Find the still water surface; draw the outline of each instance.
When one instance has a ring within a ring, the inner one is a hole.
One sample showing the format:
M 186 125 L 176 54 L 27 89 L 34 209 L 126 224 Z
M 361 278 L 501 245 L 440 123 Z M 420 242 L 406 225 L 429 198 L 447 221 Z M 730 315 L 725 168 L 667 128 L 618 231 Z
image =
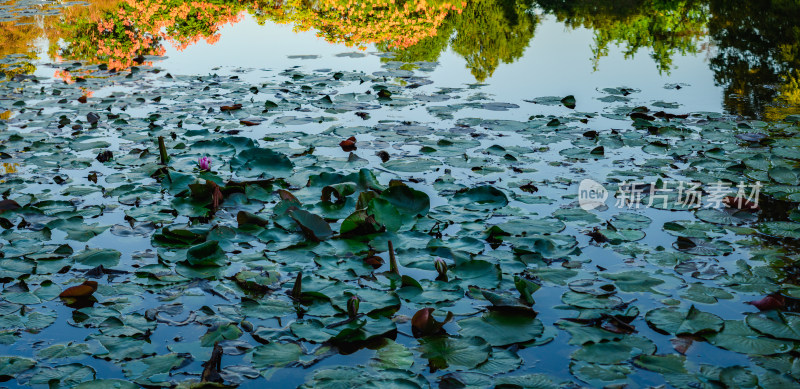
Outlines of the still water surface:
M 388 51 L 403 61 L 438 61 L 430 79 L 442 86 L 458 86 L 479 81 L 488 84 L 486 91 L 508 101 L 541 96 L 574 94 L 584 104 L 581 108 L 592 111 L 600 108 L 598 89 L 624 86 L 641 90 L 644 100 L 678 102 L 693 111 L 723 111 L 747 117 L 776 119 L 796 111 L 798 68 L 796 34 L 797 7 L 789 2 L 712 2 L 698 1 L 597 4 L 593 2 L 472 2 L 456 5 L 445 2 L 418 3 L 423 12 L 412 12 L 414 5 L 381 7 L 381 3 L 365 3 L 354 12 L 334 1 L 313 4 L 288 2 L 239 3 L 209 2 L 187 12 L 171 2 L 93 2 L 87 7 L 58 2 L 6 2 L 2 54 L 21 54 L 38 57 L 36 75 L 52 76 L 53 70 L 45 65 L 53 60 L 105 62 L 114 67 L 129 67 L 139 55 L 163 54 L 165 59 L 155 61 L 159 67 L 178 74 L 204 74 L 242 69 L 283 69 L 291 66 L 345 68 L 374 71 L 382 59 L 370 54 Z M 355 58 L 337 56 L 355 50 L 369 55 Z M 681 94 L 664 86 L 686 85 Z M 91 28 L 98 25 L 108 29 L 100 34 Z M 18 71 L 31 72 L 30 64 Z

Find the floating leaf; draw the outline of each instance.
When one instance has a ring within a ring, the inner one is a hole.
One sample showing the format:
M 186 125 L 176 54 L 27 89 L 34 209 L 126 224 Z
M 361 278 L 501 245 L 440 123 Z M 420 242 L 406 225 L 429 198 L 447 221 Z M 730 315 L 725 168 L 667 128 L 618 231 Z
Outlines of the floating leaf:
M 428 213 L 430 206 L 430 200 L 427 194 L 413 189 L 404 185 L 396 185 L 390 187 L 381 194 L 381 198 L 389 202 L 400 214 L 409 215 L 418 215 L 423 216 Z
M 641 355 L 634 360 L 636 366 L 658 373 L 665 374 L 673 374 L 688 373 L 685 364 L 686 357 L 684 356 L 670 354 L 668 355 Z
M 458 332 L 463 336 L 468 336 L 483 337 L 491 346 L 503 346 L 518 343 L 524 343 L 535 339 L 541 336 L 544 331 L 544 327 L 541 321 L 530 315 L 497 311 L 487 313 L 480 317 L 475 317 L 461 320 L 457 322 L 458 326 L 462 329 Z
M 30 383 L 34 385 L 46 385 L 51 386 L 55 384 L 68 387 L 74 386 L 81 382 L 95 378 L 95 370 L 90 367 L 76 363 L 61 365 L 53 367 L 44 367 L 39 369 L 30 379 Z
M 268 178 L 279 177 L 288 177 L 291 173 L 294 166 L 292 162 L 284 155 L 269 149 L 249 148 L 235 155 L 230 163 L 232 168 L 238 176 L 251 178 L 252 177 Z
M 34 367 L 37 364 L 34 360 L 26 358 L 10 356 L 0 356 L 0 377 L 4 376 L 9 377 L 14 377 L 18 374 Z
M 226 262 L 226 256 L 224 252 L 220 247 L 218 242 L 211 240 L 192 247 L 187 250 L 186 254 L 187 262 L 193 266 L 223 266 Z
M 297 361 L 304 355 L 303 351 L 297 344 L 291 343 L 279 343 L 275 342 L 256 347 L 253 351 L 252 358 L 253 363 L 256 368 L 261 369 L 272 367 L 282 367 Z
M 164 355 L 153 356 L 132 361 L 123 364 L 123 371 L 127 377 L 138 383 L 145 385 L 153 385 L 167 381 L 167 374 L 176 368 L 184 364 L 187 356 L 174 353 L 169 353 Z
M 769 313 L 748 314 L 745 321 L 749 327 L 759 332 L 777 339 L 800 340 L 800 315 L 792 313 L 784 313 L 777 311 L 773 311 Z
M 656 329 L 665 332 L 678 335 L 685 334 L 696 334 L 706 332 L 718 332 L 723 329 L 724 324 L 723 320 L 715 315 L 697 310 L 694 306 L 691 306 L 688 311 L 684 312 L 674 308 L 658 308 L 650 311 L 644 316 L 648 323 Z
M 314 241 L 321 241 L 329 238 L 334 234 L 328 223 L 320 217 L 307 211 L 297 209 L 291 212 L 291 217 L 297 224 L 308 238 Z
M 75 286 L 69 287 L 59 294 L 59 297 L 65 298 L 83 298 L 91 296 L 98 288 L 98 283 L 95 281 L 85 281 L 83 284 Z
M 38 358 L 47 359 L 55 359 L 70 358 L 90 354 L 88 345 L 83 343 L 77 344 L 67 343 L 65 344 L 59 344 L 53 345 L 38 351 L 36 354 Z
M 386 344 L 377 350 L 375 358 L 373 360 L 373 365 L 383 369 L 408 369 L 413 365 L 414 361 L 413 354 L 404 346 L 393 341 L 387 339 Z
M 421 357 L 429 360 L 429 363 L 433 366 L 440 369 L 473 369 L 488 359 L 491 349 L 484 339 L 473 337 L 458 338 L 438 337 L 419 339 L 420 345 L 418 349 L 421 353 Z
M 709 343 L 728 350 L 745 354 L 766 355 L 777 354 L 787 352 L 794 348 L 794 344 L 782 340 L 772 339 L 768 338 L 753 330 L 742 321 L 728 320 L 724 324 L 724 329 L 720 332 L 716 334 L 710 334 L 705 336 Z
M 243 334 L 236 324 L 221 324 L 208 329 L 205 335 L 200 338 L 201 346 L 206 347 L 211 347 L 217 342 L 227 340 L 237 339 Z
M 121 380 L 117 379 L 95 379 L 97 380 L 86 381 L 79 384 L 74 389 L 106 389 L 110 388 L 119 389 L 136 389 L 140 387 L 140 386 L 128 381 Z
M 73 256 L 73 259 L 80 264 L 92 267 L 102 266 L 109 268 L 118 265 L 121 254 L 120 252 L 112 249 L 87 249 L 80 252 Z
M 495 209 L 505 207 L 508 203 L 508 198 L 503 192 L 491 186 L 483 185 L 462 192 L 456 193 L 450 203 L 454 205 L 462 206 L 468 209 L 476 210 Z

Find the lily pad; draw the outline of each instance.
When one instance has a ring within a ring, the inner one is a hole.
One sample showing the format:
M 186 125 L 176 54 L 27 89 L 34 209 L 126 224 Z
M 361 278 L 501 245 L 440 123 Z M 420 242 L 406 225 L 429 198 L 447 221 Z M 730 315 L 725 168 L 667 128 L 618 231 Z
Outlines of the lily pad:
M 473 337 L 458 338 L 438 337 L 428 338 L 420 339 L 420 345 L 418 349 L 421 353 L 421 357 L 429 360 L 429 363 L 439 369 L 473 369 L 488 359 L 491 349 L 484 339 Z
M 218 241 L 208 241 L 192 247 L 187 250 L 186 255 L 187 261 L 194 266 L 223 266 L 225 263 L 227 258 L 224 252 L 220 247 Z
M 292 172 L 294 165 L 286 156 L 270 149 L 250 148 L 237 154 L 230 162 L 232 170 L 239 176 L 250 178 L 257 177 L 259 178 L 288 177 Z
M 646 313 L 645 318 L 651 326 L 660 331 L 677 335 L 686 334 L 697 334 L 707 332 L 719 332 L 724 327 L 724 321 L 715 315 L 697 310 L 692 304 L 688 311 L 684 312 L 674 308 L 657 308 Z
M 475 317 L 461 320 L 457 322 L 458 326 L 462 329 L 458 332 L 463 336 L 483 337 L 491 346 L 503 346 L 518 343 L 522 343 L 531 341 L 541 336 L 544 332 L 544 326 L 541 321 L 529 315 L 510 312 L 503 312 L 498 311 L 487 313 L 480 317 Z
M 495 209 L 503 207 L 508 204 L 508 198 L 503 192 L 491 186 L 483 185 L 460 192 L 456 193 L 450 203 L 454 205 L 464 206 L 467 209 L 478 210 Z
M 73 258 L 76 262 L 86 266 L 93 267 L 101 266 L 108 267 L 113 267 L 118 265 L 121 254 L 120 252 L 112 249 L 87 249 L 74 255 Z
M 792 313 L 784 313 L 778 311 L 755 314 L 751 314 L 746 317 L 745 321 L 749 327 L 759 332 L 774 338 L 800 341 L 800 315 Z
M 752 329 L 740 320 L 728 320 L 724 322 L 724 328 L 721 332 L 714 334 L 710 334 L 705 336 L 709 343 L 728 350 L 745 354 L 764 355 L 778 354 L 790 351 L 794 348 L 793 343 L 766 337 Z

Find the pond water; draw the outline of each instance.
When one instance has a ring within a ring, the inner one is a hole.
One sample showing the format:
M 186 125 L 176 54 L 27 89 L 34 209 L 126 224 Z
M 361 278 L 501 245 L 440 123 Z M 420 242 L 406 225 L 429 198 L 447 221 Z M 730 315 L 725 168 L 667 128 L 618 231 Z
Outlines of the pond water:
M 0 3 L 0 282 L 0 380 L 3 386 L 96 387 L 553 387 L 798 387 L 800 211 L 800 6 L 794 2 L 662 1 L 615 2 L 383 0 L 256 1 L 119 0 L 56 2 L 30 0 Z

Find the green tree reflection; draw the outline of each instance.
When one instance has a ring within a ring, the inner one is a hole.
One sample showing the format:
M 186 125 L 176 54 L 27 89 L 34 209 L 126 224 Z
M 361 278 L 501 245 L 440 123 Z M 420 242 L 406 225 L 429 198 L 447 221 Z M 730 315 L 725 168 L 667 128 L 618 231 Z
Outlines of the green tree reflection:
M 710 60 L 710 66 L 715 74 L 715 81 L 719 84 L 725 86 L 724 105 L 729 112 L 745 116 L 763 117 L 772 120 L 779 120 L 789 114 L 800 113 L 800 2 L 793 0 L 712 0 L 709 5 L 713 16 L 708 25 L 710 34 L 717 47 L 717 54 Z
M 500 63 L 510 63 L 521 57 L 533 36 L 538 19 L 531 11 L 531 2 L 526 0 L 519 1 L 503 0 L 477 0 L 472 2 L 459 17 L 455 27 L 456 35 L 451 44 L 453 51 L 465 58 L 467 64 L 476 80 L 482 81 L 491 76 Z
M 617 1 L 573 0 L 536 0 L 540 7 L 547 12 L 555 15 L 556 19 L 571 28 L 588 28 L 594 31 L 593 61 L 596 69 L 599 59 L 608 54 L 610 45 L 615 44 L 623 47 L 625 58 L 630 58 L 641 49 L 649 49 L 659 71 L 669 72 L 673 65 L 672 58 L 677 54 L 683 55 L 698 53 L 701 47 L 700 42 L 706 35 L 705 26 L 708 20 L 707 6 L 700 0 L 635 0 Z
M 436 61 L 442 52 L 449 47 L 457 54 L 465 59 L 468 67 L 477 81 L 482 81 L 491 76 L 501 63 L 511 63 L 521 57 L 534 35 L 538 18 L 532 11 L 533 5 L 532 0 L 474 0 L 467 3 L 466 7 L 459 13 L 451 13 L 434 36 L 427 37 L 412 47 L 390 50 L 396 53 L 395 60 L 408 62 L 423 61 Z M 380 49 L 388 49 L 383 45 L 378 45 Z
M 0 76 L 30 73 L 34 70 L 35 40 L 44 35 L 49 39 L 51 58 L 104 63 L 114 69 L 123 69 L 141 61 L 142 56 L 163 54 L 165 43 L 181 49 L 202 40 L 212 44 L 219 38 L 218 30 L 224 24 L 237 22 L 245 12 L 260 22 L 290 23 L 300 30 L 314 30 L 326 40 L 362 48 L 374 43 L 379 50 L 395 52 L 395 60 L 406 62 L 435 61 L 448 49 L 464 59 L 475 80 L 481 82 L 491 77 L 500 65 L 518 60 L 530 44 L 542 14 L 551 15 L 570 29 L 587 28 L 594 32 L 592 60 L 597 68 L 599 61 L 615 46 L 621 46 L 627 59 L 642 51 L 647 51 L 660 71 L 668 73 L 674 66 L 673 59 L 680 55 L 695 55 L 707 49 L 716 83 L 725 88 L 724 105 L 730 113 L 775 120 L 800 111 L 800 2 L 796 0 L 635 0 L 612 1 L 578 0 L 240 0 L 92 0 L 87 7 L 68 7 L 58 16 L 47 16 L 39 23 L 0 23 L 0 58 Z

